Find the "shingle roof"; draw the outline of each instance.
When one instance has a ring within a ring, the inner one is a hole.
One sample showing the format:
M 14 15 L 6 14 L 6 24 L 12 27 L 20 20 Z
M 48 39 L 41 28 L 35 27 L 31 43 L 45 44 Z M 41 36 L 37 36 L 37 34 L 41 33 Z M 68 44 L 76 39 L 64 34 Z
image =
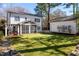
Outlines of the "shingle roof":
M 29 15 L 34 16 L 41 17 L 43 16 L 39 15 L 29 13 L 23 12 L 19 12 L 7 11 L 9 13 L 13 13 L 20 14 Z
M 22 22 L 23 24 L 28 23 L 35 24 L 35 22 L 29 21 L 25 21 L 27 22 Z
M 26 24 L 31 23 L 32 25 L 36 25 L 35 22 L 29 21 L 26 21 L 19 23 L 16 25 L 22 24 Z
M 64 17 L 60 17 L 52 19 L 51 21 L 54 22 L 66 21 L 76 20 L 78 18 L 74 16 L 66 16 Z

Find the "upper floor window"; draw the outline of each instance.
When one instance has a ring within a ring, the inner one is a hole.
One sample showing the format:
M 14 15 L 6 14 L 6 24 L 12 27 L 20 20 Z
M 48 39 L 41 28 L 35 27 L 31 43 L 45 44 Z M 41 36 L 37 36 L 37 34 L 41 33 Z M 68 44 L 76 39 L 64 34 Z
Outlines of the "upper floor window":
M 36 18 L 35 17 L 35 22 L 40 22 L 40 19 Z
M 27 17 L 25 17 L 26 22 L 27 21 Z
M 20 17 L 19 16 L 15 16 L 15 21 L 20 21 Z

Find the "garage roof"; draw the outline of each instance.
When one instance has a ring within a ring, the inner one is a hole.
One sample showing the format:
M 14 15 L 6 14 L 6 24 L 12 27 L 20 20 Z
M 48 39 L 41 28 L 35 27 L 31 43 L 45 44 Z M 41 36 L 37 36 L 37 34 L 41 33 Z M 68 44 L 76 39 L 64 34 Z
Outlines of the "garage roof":
M 72 16 L 66 16 L 64 17 L 60 17 L 52 19 L 51 21 L 54 22 L 66 21 L 76 20 L 78 17 Z

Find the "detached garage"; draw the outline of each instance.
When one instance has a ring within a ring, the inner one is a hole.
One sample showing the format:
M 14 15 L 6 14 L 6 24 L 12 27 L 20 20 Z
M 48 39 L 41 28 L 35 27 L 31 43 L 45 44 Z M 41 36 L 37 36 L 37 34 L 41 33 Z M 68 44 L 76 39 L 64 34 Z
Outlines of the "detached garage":
M 77 18 L 72 16 L 68 16 L 66 17 L 62 17 L 53 19 L 50 23 L 50 32 L 65 33 L 72 34 L 76 34 L 77 33 L 76 20 Z

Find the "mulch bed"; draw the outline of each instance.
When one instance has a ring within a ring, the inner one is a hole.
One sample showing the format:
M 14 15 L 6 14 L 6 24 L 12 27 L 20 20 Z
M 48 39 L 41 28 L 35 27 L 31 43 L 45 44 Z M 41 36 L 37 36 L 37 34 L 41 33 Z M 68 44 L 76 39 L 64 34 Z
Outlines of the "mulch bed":
M 2 40 L 4 41 L 0 41 L 0 56 L 21 56 L 21 54 L 19 53 L 14 49 L 10 47 L 10 41 L 6 40 Z

